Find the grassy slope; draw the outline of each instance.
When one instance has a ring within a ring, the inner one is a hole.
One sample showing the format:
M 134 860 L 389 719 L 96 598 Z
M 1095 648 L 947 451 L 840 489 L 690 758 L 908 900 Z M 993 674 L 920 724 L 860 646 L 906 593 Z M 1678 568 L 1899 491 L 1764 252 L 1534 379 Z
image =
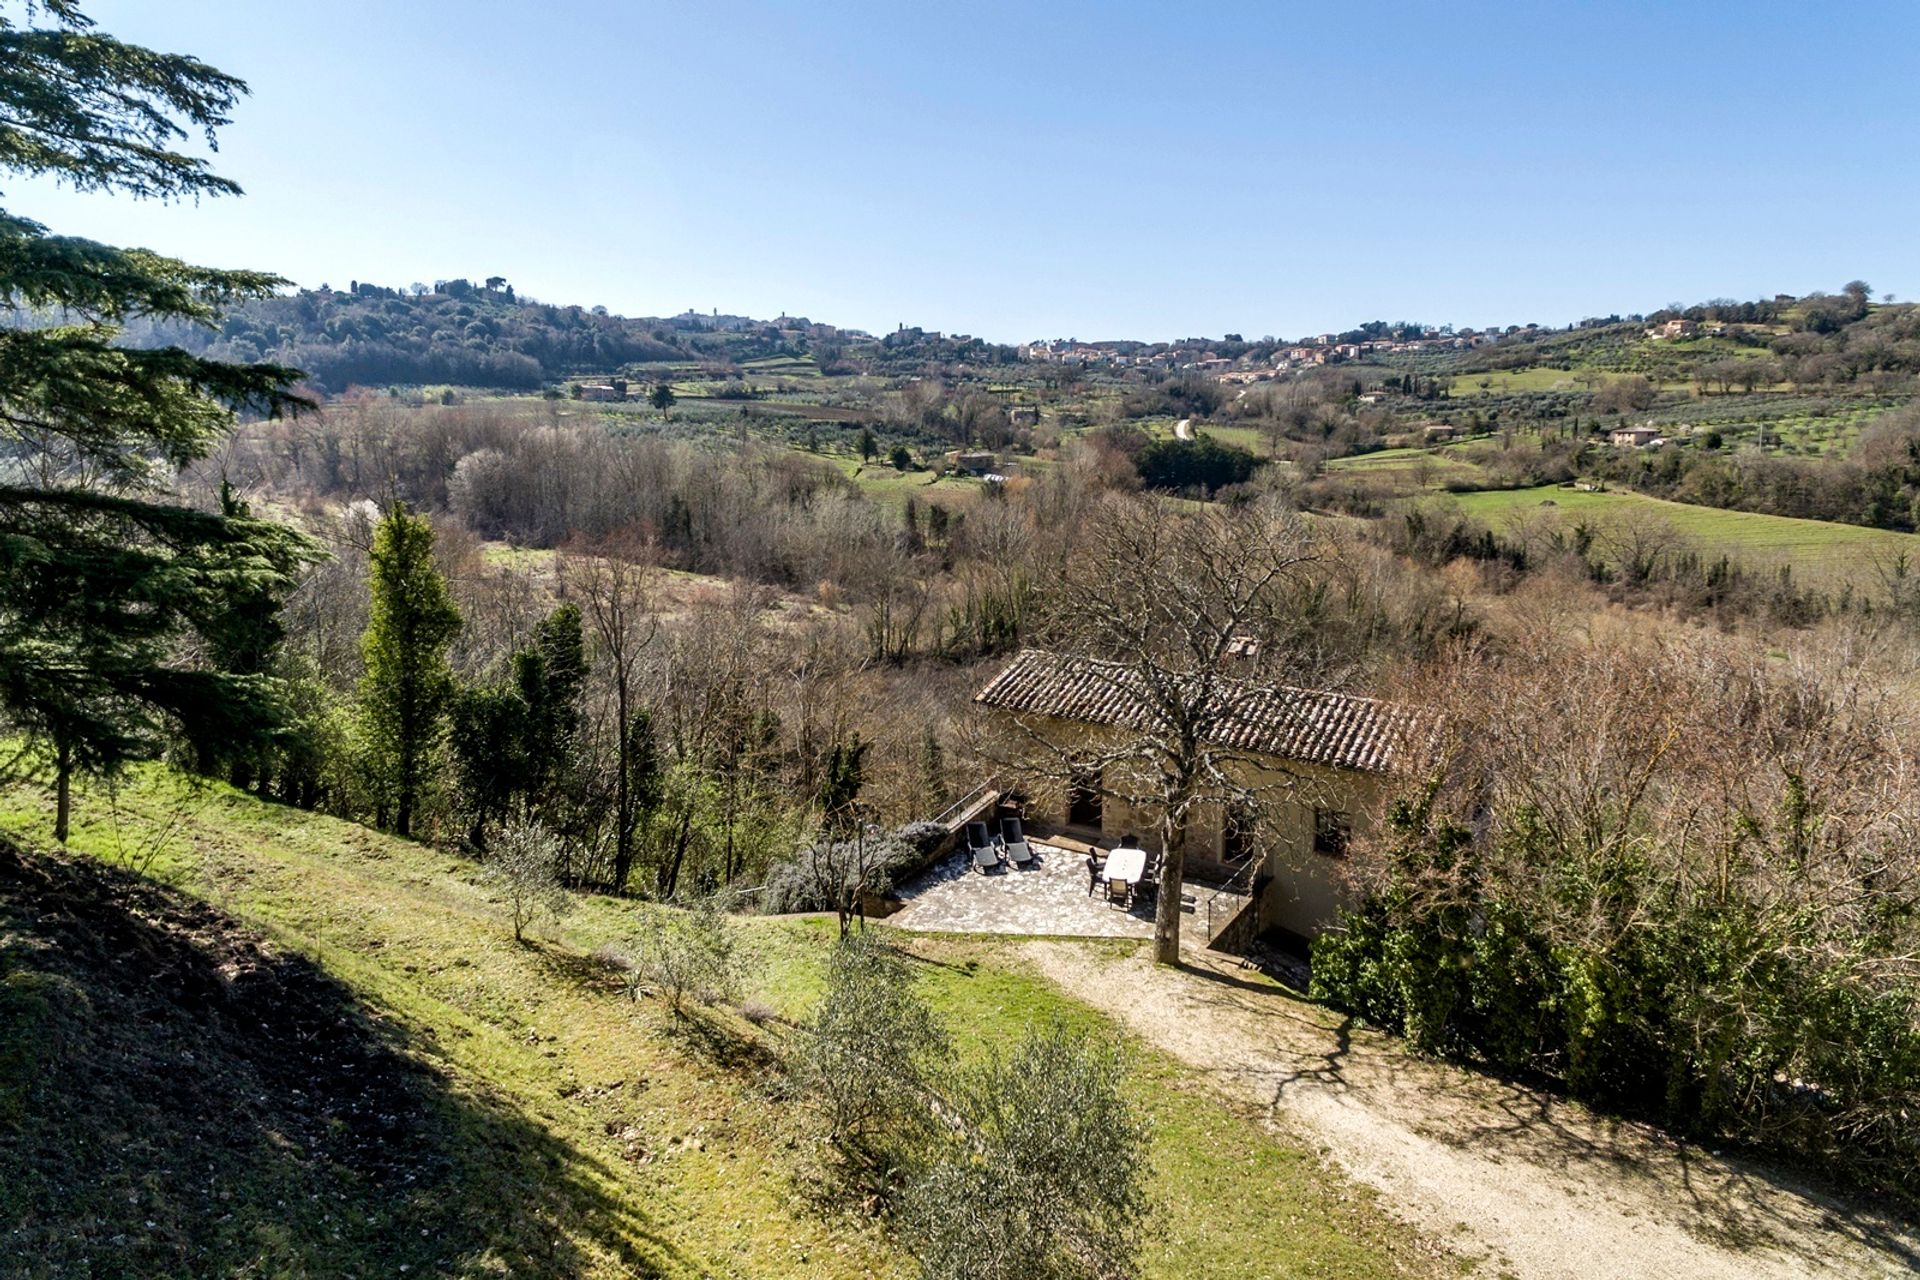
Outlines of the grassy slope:
M 1325 464 L 1329 473 L 1355 473 L 1367 475 L 1401 475 L 1411 483 L 1419 474 L 1426 474 L 1428 486 L 1440 484 L 1453 477 L 1473 478 L 1483 474 L 1476 464 L 1460 452 L 1461 446 L 1443 446 L 1433 449 L 1418 447 L 1401 447 L 1331 459 Z
M 698 1032 L 674 1031 L 655 1007 L 629 1005 L 590 953 L 643 927 L 649 907 L 593 899 L 539 946 L 514 946 L 467 862 L 339 822 L 262 803 L 218 785 L 197 790 L 155 767 L 139 771 L 119 796 L 117 823 L 105 795 L 82 796 L 73 847 L 109 859 L 153 853 L 147 886 L 124 884 L 83 913 L 39 911 L 49 891 L 0 877 L 0 1060 L 0 1221 L 23 1224 L 9 1240 L 28 1275 L 353 1274 L 835 1276 L 906 1274 L 907 1266 L 873 1221 L 828 1195 L 805 1112 L 781 1093 L 772 1054 L 787 1031 L 716 1013 Z M 1132 1090 L 1156 1121 L 1156 1191 L 1175 1213 L 1147 1260 L 1148 1276 L 1376 1276 L 1433 1272 L 1436 1255 L 1386 1219 L 1375 1203 L 1255 1117 L 1230 1110 L 1173 1062 L 1142 1050 Z M 1002 942 L 913 939 L 928 991 L 964 1046 L 1004 1043 L 1039 1019 L 1097 1017 L 1005 959 Z M 831 925 L 816 921 L 749 921 L 749 996 L 799 1018 L 816 996 Z M 46 795 L 19 787 L 0 795 L 0 828 L 29 843 L 50 825 Z M 152 985 L 175 970 L 198 974 L 194 1000 Z M 107 946 L 89 967 L 85 938 L 140 938 Z M 267 937 L 255 948 L 225 914 Z
M 1844 524 L 1726 510 L 1668 501 L 1622 490 L 1596 493 L 1545 486 L 1528 489 L 1463 493 L 1455 495 L 1465 513 L 1496 525 L 1510 513 L 1535 509 L 1550 501 L 1554 512 L 1567 517 L 1596 516 L 1610 519 L 1655 515 L 1709 552 L 1723 552 L 1755 568 L 1791 563 L 1797 576 L 1810 581 L 1846 579 L 1859 582 L 1871 577 L 1875 557 L 1901 553 L 1920 557 L 1920 536 Z

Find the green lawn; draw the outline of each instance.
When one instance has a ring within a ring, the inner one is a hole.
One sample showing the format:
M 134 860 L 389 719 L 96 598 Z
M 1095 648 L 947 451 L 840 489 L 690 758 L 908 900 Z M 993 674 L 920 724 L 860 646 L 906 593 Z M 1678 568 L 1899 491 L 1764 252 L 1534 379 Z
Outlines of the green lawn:
M 929 503 L 937 503 L 951 511 L 964 509 L 980 499 L 985 483 L 972 477 L 939 476 L 928 470 L 900 472 L 880 457 L 863 464 L 856 455 L 835 455 L 829 459 L 856 483 L 865 496 L 898 512 L 903 512 L 908 499 L 913 498 L 923 509 Z M 938 464 L 938 458 L 926 460 Z
M 1449 386 L 1449 395 L 1455 398 L 1504 393 L 1584 390 L 1586 384 L 1575 379 L 1578 372 L 1544 367 L 1531 367 L 1522 369 L 1488 371 L 1455 375 Z
M 1196 425 L 1197 434 L 1204 434 L 1223 444 L 1242 448 L 1260 457 L 1273 456 L 1264 432 L 1257 428 L 1233 425 L 1218 425 L 1209 423 Z M 1173 434 L 1170 425 L 1166 433 L 1170 438 Z
M 86 921 L 47 911 L 33 856 L 0 881 L 0 1201 L 19 1275 L 528 1276 L 907 1276 L 911 1266 L 868 1212 L 830 1192 L 815 1124 L 783 1086 L 776 1061 L 791 1027 L 716 1010 L 695 1031 L 677 1030 L 657 1006 L 629 1004 L 594 952 L 646 929 L 656 907 L 595 897 L 529 947 L 512 942 L 497 905 L 465 859 L 146 766 L 133 771 L 113 803 L 99 789 L 81 789 L 72 848 L 102 861 L 143 861 L 145 880 L 100 897 Z M 1432 1274 L 1435 1264 L 1374 1200 L 1256 1115 L 1240 1113 L 1174 1061 L 1137 1046 L 1129 1092 L 1155 1122 L 1154 1194 L 1173 1212 L 1143 1261 L 1147 1277 L 1374 1276 Z M 976 1053 L 1052 1018 L 1105 1025 L 1021 965 L 1010 941 L 903 937 L 958 1042 Z M 818 995 L 831 921 L 744 919 L 744 998 L 798 1021 Z M 344 1045 L 343 1100 L 268 1084 L 315 1045 Z M 0 832 L 31 846 L 50 828 L 48 794 L 19 784 L 0 793 Z M 327 1021 L 284 1043 L 254 1024 L 277 1010 L 325 1010 Z M 229 919 L 266 935 L 264 952 L 242 943 Z
M 1667 501 L 1630 492 L 1614 491 L 1599 493 L 1547 486 L 1525 489 L 1454 494 L 1465 513 L 1497 527 L 1515 513 L 1547 511 L 1565 518 L 1593 517 L 1606 520 L 1659 518 L 1704 550 L 1726 554 L 1756 569 L 1791 564 L 1797 577 L 1812 584 L 1871 581 L 1876 560 L 1904 552 L 1920 561 L 1920 536 L 1843 524 L 1741 512 Z
M 1367 473 L 1400 472 L 1413 473 L 1423 468 L 1431 473 L 1431 482 L 1439 483 L 1450 475 L 1466 475 L 1475 473 L 1479 469 L 1471 461 L 1459 455 L 1454 446 L 1443 446 L 1437 449 L 1414 447 L 1395 448 L 1331 459 L 1326 464 L 1328 471 Z

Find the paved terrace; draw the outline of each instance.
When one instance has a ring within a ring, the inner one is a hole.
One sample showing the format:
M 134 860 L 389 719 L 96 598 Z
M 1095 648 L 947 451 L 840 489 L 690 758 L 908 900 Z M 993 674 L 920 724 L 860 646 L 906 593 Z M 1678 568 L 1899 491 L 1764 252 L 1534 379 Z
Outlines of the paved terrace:
M 1102 885 L 1089 895 L 1084 849 L 1038 840 L 1030 841 L 1037 858 L 1031 868 L 1008 867 L 984 874 L 973 870 L 964 846 L 899 890 L 906 906 L 888 919 L 888 924 L 920 932 L 957 932 L 1049 936 L 1144 938 L 1152 936 L 1152 907 L 1137 897 L 1130 909 L 1106 901 Z M 1214 893 L 1213 887 L 1189 882 L 1185 887 L 1187 919 L 1182 928 L 1183 945 L 1205 945 L 1208 925 L 1207 901 Z M 1222 892 L 1212 908 L 1213 930 L 1222 928 L 1248 899 L 1245 894 Z

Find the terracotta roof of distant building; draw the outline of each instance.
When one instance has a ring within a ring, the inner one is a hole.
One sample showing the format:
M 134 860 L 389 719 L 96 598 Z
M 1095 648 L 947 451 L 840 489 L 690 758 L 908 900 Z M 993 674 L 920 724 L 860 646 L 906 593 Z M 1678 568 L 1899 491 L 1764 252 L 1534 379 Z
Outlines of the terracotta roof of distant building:
M 1388 772 L 1422 727 L 1423 718 L 1411 710 L 1366 697 L 1225 678 L 1220 687 L 1224 705 L 1208 738 L 1217 746 L 1306 763 L 1367 772 Z M 1027 648 L 974 696 L 976 703 L 999 710 L 1123 728 L 1137 726 L 1143 717 L 1134 670 L 1122 663 L 1058 655 Z

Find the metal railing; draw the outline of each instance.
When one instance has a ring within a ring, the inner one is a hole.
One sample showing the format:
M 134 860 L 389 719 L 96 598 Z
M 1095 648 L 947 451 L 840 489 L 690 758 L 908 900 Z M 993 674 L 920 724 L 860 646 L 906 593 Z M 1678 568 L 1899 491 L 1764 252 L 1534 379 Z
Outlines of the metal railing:
M 1243 866 L 1231 876 L 1225 884 L 1216 887 L 1207 897 L 1204 904 L 1206 920 L 1205 938 L 1209 945 L 1216 936 L 1214 925 L 1215 903 L 1222 895 L 1233 893 L 1251 901 L 1251 883 L 1257 868 L 1264 859 L 1256 856 L 1249 858 Z
M 959 800 L 953 803 L 932 821 L 944 827 L 950 825 L 955 818 L 977 804 L 987 795 L 998 790 L 999 780 L 995 778 L 979 785 Z

